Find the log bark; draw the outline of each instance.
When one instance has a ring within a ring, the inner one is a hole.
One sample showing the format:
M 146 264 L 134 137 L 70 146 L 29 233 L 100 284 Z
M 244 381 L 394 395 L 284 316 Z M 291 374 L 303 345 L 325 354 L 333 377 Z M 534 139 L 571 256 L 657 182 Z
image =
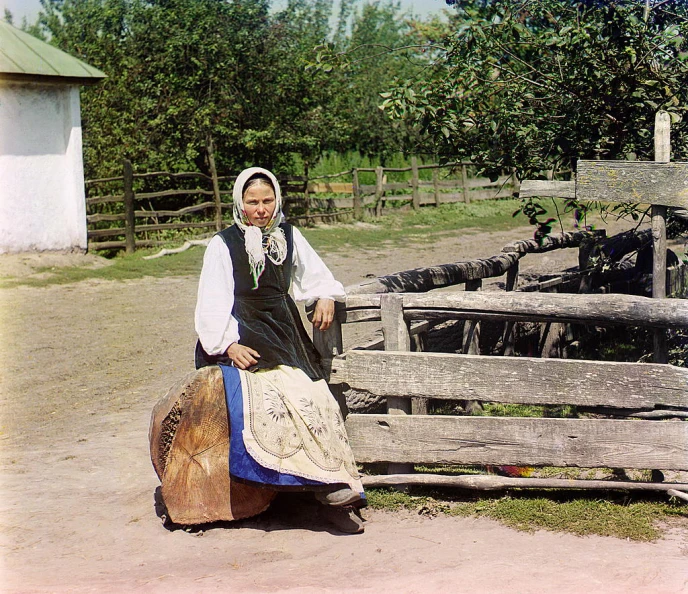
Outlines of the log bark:
M 347 295 L 359 294 L 411 292 L 425 292 L 438 288 L 459 284 L 463 282 L 504 275 L 523 255 L 515 252 L 501 254 L 488 258 L 465 262 L 459 262 L 415 269 L 379 277 L 347 288 Z
M 266 510 L 275 495 L 273 491 L 236 482 L 229 476 L 229 428 L 222 376 L 219 367 L 206 367 L 189 374 L 171 388 L 153 409 L 149 433 L 151 460 L 161 483 L 161 493 L 170 521 L 184 526 L 218 521 L 230 521 L 252 516 Z

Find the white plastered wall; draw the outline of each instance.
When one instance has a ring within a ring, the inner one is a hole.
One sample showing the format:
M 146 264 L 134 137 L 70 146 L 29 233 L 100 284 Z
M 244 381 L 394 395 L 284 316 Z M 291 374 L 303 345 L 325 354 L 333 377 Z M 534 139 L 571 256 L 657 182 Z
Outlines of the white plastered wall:
M 34 251 L 85 251 L 87 245 L 79 87 L 75 85 L 0 82 L 0 253 Z

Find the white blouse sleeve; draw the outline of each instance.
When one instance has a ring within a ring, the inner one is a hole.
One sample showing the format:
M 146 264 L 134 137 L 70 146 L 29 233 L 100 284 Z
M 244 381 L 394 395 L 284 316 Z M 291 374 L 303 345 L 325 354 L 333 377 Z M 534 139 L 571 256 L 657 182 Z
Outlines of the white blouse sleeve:
M 337 281 L 319 256 L 306 240 L 298 229 L 294 227 L 293 232 L 293 291 L 295 300 L 304 302 L 309 305 L 321 298 L 329 298 L 337 301 L 344 302 L 346 298 L 346 294 L 343 285 Z
M 234 290 L 233 267 L 228 248 L 220 236 L 215 236 L 210 241 L 205 253 L 199 282 L 195 315 L 195 327 L 201 344 L 206 352 L 211 355 L 218 355 L 224 353 L 231 343 L 239 341 L 239 334 L 238 323 L 231 313 L 234 301 Z

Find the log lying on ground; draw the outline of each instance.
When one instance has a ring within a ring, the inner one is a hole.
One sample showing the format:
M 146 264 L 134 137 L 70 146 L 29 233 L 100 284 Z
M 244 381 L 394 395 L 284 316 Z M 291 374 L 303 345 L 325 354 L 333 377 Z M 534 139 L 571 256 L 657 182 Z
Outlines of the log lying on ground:
M 156 472 L 161 481 L 161 492 L 169 520 L 177 524 L 188 525 L 241 519 L 255 515 L 266 510 L 276 492 L 239 483 L 231 479 L 229 473 L 229 434 L 228 417 L 221 370 L 217 367 L 207 367 L 191 373 L 171 388 L 153 409 L 149 434 L 151 459 Z
M 419 486 L 450 487 L 464 489 L 487 490 L 500 490 L 512 488 L 527 488 L 544 489 L 548 488 L 567 489 L 625 490 L 632 491 L 666 491 L 671 495 L 679 497 L 686 494 L 678 489 L 688 489 L 687 483 L 654 483 L 634 481 L 593 480 L 575 479 L 546 479 L 505 477 L 490 475 L 465 475 L 453 476 L 428 474 L 396 475 L 381 475 L 363 476 L 362 481 L 365 488 L 379 487 L 406 486 L 412 485 Z

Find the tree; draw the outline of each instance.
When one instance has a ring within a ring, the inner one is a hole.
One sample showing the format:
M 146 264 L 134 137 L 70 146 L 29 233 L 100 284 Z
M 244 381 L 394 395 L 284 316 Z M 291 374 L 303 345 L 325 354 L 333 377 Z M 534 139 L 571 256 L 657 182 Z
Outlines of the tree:
M 272 66 L 264 74 L 264 83 L 269 89 L 260 105 L 262 129 L 251 131 L 251 142 L 269 140 L 272 163 L 278 163 L 293 170 L 298 166 L 290 162 L 292 154 L 299 155 L 306 172 L 325 150 L 330 150 L 347 137 L 346 116 L 335 104 L 342 89 L 342 73 L 325 73 L 320 70 L 309 68 L 314 48 L 328 40 L 331 35 L 329 20 L 332 9 L 332 0 L 290 0 L 285 8 L 274 15 L 270 29 L 267 62 Z
M 656 110 L 668 109 L 677 123 L 674 148 L 676 158 L 688 154 L 686 123 L 681 120 L 687 102 L 688 7 L 678 0 L 657 2 L 646 11 L 646 1 L 615 0 L 611 2 L 560 0 L 476 0 L 458 3 L 450 34 L 442 40 L 447 50 L 432 72 L 421 81 L 399 84 L 387 97 L 383 107 L 390 116 L 421 127 L 432 137 L 432 148 L 447 159 L 470 159 L 495 176 L 500 170 L 514 168 L 521 178 L 541 175 L 544 170 L 574 168 L 576 158 L 653 158 L 652 128 Z
M 327 48 L 321 48 L 319 59 L 321 65 L 328 62 L 344 64 L 345 87 L 340 97 L 340 109 L 346 113 L 349 127 L 349 147 L 367 156 L 380 159 L 383 164 L 388 157 L 401 151 L 408 152 L 415 149 L 418 141 L 415 129 L 400 122 L 391 121 L 380 109 L 381 93 L 388 90 L 395 80 L 413 81 L 429 65 L 422 48 L 417 45 L 414 33 L 414 21 L 410 15 L 402 10 L 398 2 L 389 1 L 385 3 L 365 3 L 359 11 L 353 10 L 350 35 Z

